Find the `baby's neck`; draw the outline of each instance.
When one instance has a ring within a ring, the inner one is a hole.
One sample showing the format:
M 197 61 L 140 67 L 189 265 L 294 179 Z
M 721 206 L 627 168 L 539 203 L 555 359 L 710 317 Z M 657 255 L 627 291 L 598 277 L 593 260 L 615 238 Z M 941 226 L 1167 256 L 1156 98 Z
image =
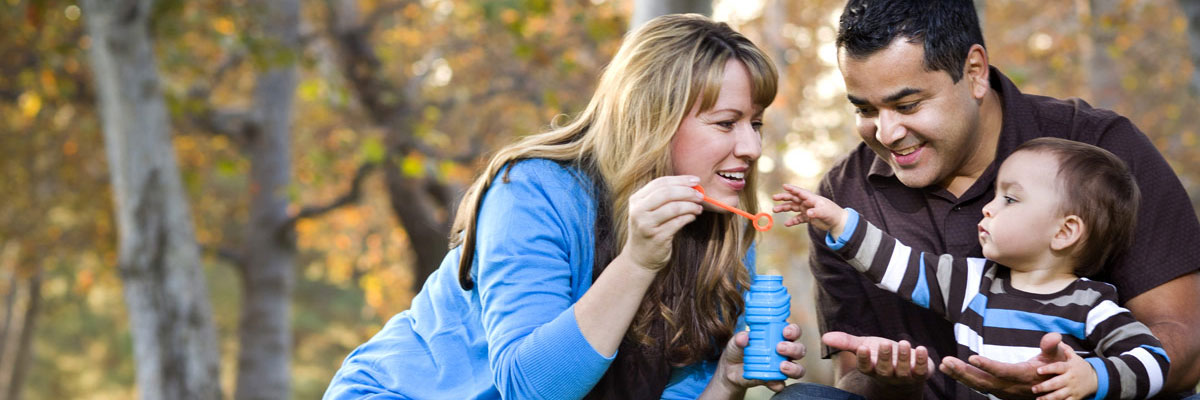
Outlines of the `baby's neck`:
M 1014 263 L 1007 266 L 1010 271 L 1009 276 L 1013 283 L 1013 287 L 1019 291 L 1031 293 L 1056 293 L 1069 285 L 1080 277 L 1075 275 L 1075 257 L 1045 257 L 1025 263 Z
M 1062 290 L 1078 279 L 1070 268 L 1063 268 L 1035 269 L 1027 270 L 1014 268 L 1010 268 L 1010 277 L 1012 287 L 1025 292 L 1041 294 L 1055 293 Z

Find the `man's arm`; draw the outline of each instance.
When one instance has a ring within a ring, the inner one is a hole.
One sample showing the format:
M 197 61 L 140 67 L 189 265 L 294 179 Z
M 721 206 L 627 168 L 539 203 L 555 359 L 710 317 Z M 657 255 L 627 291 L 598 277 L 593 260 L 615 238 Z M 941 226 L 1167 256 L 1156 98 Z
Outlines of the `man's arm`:
M 1173 393 L 1194 389 L 1200 379 L 1200 336 L 1195 333 L 1200 330 L 1200 307 L 1197 307 L 1197 298 L 1200 293 L 1200 272 L 1193 272 L 1174 279 L 1147 291 L 1127 301 L 1125 305 L 1139 321 L 1149 327 L 1162 343 L 1171 361 L 1171 367 L 1163 389 L 1162 393 Z
M 1119 265 L 1112 266 L 1106 281 L 1115 285 L 1126 307 L 1161 340 L 1172 362 L 1164 393 L 1191 390 L 1200 378 L 1200 340 L 1196 333 L 1200 328 L 1200 280 L 1196 267 L 1200 260 L 1200 229 L 1193 205 L 1177 175 L 1148 137 L 1125 117 L 1114 119 L 1103 131 L 1097 144 L 1122 158 L 1130 168 L 1142 194 L 1133 244 Z

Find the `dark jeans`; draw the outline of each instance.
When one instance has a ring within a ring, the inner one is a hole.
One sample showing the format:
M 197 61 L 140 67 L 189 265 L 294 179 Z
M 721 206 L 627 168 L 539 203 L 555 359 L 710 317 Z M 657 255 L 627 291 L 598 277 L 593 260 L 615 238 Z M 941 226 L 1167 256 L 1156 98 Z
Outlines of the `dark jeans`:
M 771 400 L 801 400 L 812 399 L 835 400 L 866 400 L 862 396 L 833 387 L 813 383 L 797 382 L 786 387 L 785 389 L 771 397 Z M 1200 400 L 1200 394 L 1193 394 L 1181 400 Z
M 865 398 L 859 395 L 829 386 L 811 383 L 797 382 L 786 387 L 785 389 L 771 397 L 771 400 L 795 400 L 814 399 L 837 400 L 865 400 Z

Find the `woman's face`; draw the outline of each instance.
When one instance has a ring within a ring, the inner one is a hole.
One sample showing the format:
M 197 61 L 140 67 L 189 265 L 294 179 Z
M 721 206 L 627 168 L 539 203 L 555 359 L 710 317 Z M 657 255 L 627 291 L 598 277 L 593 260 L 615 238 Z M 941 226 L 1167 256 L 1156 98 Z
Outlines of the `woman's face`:
M 709 110 L 698 113 L 700 98 L 681 123 L 672 140 L 671 147 L 672 167 L 676 175 L 693 175 L 699 177 L 707 195 L 731 206 L 739 207 L 739 194 L 745 187 L 745 177 L 761 153 L 761 138 L 760 131 L 763 110 L 753 104 L 751 93 L 751 78 L 747 69 L 741 61 L 732 58 L 726 63 L 723 79 L 715 105 Z M 705 202 L 706 210 L 726 212 Z

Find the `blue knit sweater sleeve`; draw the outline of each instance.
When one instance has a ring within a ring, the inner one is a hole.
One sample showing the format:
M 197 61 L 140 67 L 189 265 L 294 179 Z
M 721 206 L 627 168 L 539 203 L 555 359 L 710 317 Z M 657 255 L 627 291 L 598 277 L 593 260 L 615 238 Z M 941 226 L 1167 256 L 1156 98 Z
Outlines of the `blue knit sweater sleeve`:
M 579 398 L 584 396 L 603 375 L 614 357 L 602 357 L 583 337 L 574 315 L 573 304 L 591 282 L 593 205 L 578 177 L 554 163 L 542 159 L 519 162 L 508 174 L 509 182 L 505 183 L 498 176 L 486 194 L 477 220 L 476 278 L 482 309 L 482 320 L 488 347 L 488 361 L 493 373 L 495 386 L 504 398 Z

